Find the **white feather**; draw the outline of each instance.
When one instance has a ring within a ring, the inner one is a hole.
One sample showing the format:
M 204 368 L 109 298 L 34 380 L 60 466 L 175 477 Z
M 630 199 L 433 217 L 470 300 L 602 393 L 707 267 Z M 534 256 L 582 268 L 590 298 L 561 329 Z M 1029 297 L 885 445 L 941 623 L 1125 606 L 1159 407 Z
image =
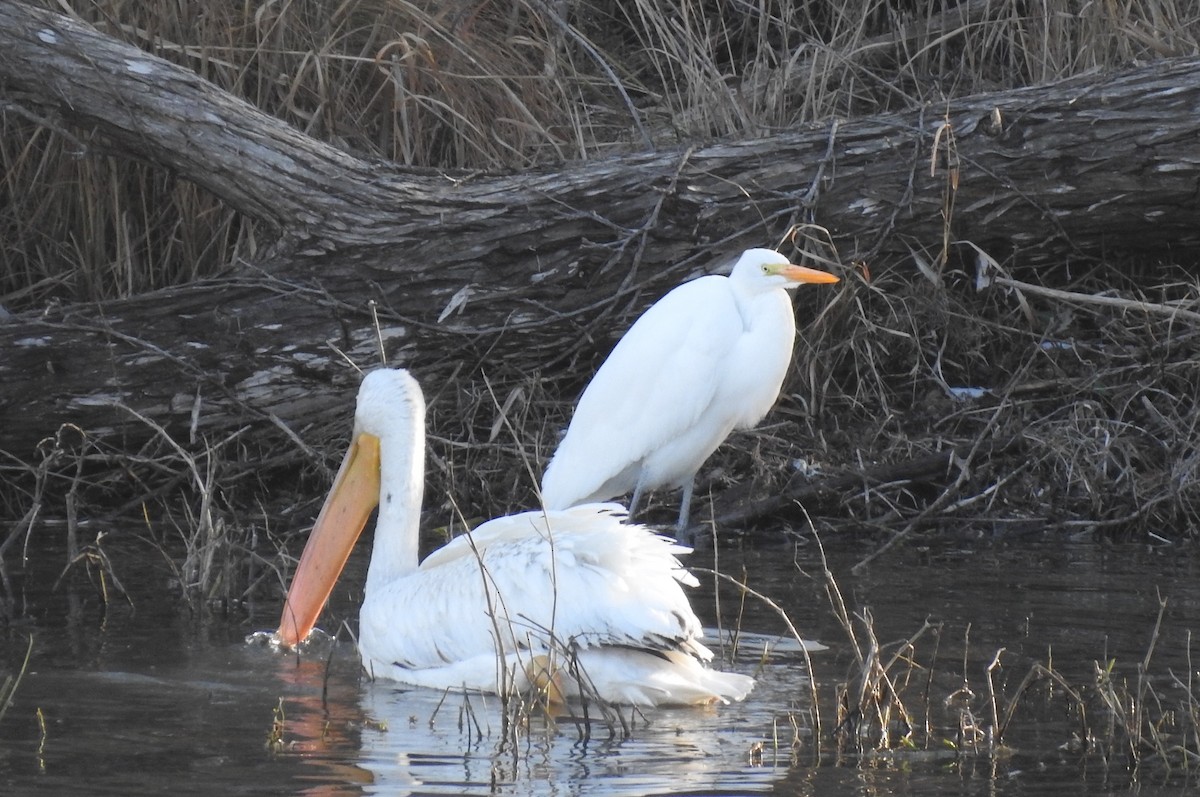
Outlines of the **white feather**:
M 688 487 L 698 469 L 734 428 L 750 428 L 760 421 L 777 399 L 792 354 L 795 335 L 793 309 L 786 289 L 799 284 L 778 272 L 783 267 L 793 268 L 782 255 L 771 250 L 753 249 L 743 254 L 729 276 L 705 276 L 675 288 L 648 309 L 623 336 L 584 391 L 568 429 L 543 477 L 542 495 L 545 506 L 554 509 L 609 499 L 637 488 Z M 687 505 L 681 507 L 681 525 L 687 516 Z
M 702 629 L 681 587 L 697 584 L 676 557 L 687 549 L 638 525 L 623 524 L 625 513 L 620 505 L 585 505 L 559 511 L 529 512 L 493 519 L 429 555 L 417 567 L 415 547 L 420 502 L 423 402 L 416 381 L 403 371 L 381 370 L 368 374 L 360 391 L 355 433 L 379 437 L 381 502 L 359 627 L 359 650 L 365 667 L 372 675 L 422 686 L 497 691 L 528 688 L 531 663 L 548 661 L 569 693 L 588 692 L 604 700 L 645 705 L 739 700 L 754 685 L 750 677 L 712 671 L 705 666 L 713 654 L 701 643 Z

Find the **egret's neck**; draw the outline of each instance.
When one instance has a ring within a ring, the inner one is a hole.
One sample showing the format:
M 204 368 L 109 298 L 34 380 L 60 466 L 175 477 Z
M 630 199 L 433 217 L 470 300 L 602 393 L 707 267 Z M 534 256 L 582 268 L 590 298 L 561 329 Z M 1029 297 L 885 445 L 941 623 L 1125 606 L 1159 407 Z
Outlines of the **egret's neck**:
M 792 297 L 788 290 L 780 286 L 764 286 L 748 285 L 741 281 L 730 278 L 733 299 L 742 318 L 744 328 L 748 331 L 754 329 L 766 321 L 764 315 L 770 315 L 771 323 L 784 306 L 791 315 Z
M 400 424 L 385 438 L 381 438 L 380 453 L 380 499 L 372 553 L 367 576 L 366 593 L 415 570 L 418 564 L 419 529 L 423 492 L 425 435 L 423 407 L 410 404 Z

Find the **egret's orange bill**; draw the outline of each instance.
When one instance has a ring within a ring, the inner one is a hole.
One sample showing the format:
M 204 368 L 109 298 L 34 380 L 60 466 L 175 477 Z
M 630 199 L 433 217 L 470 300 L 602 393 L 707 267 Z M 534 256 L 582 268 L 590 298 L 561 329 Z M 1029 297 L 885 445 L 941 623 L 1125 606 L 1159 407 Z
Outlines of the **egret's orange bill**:
M 306 638 L 314 626 L 357 540 L 379 500 L 380 488 L 380 441 L 373 435 L 360 433 L 352 441 L 329 494 L 313 527 L 290 586 L 276 637 L 285 646 L 295 646 Z
M 790 264 L 783 267 L 778 273 L 794 281 L 802 283 L 816 283 L 825 284 L 836 283 L 840 281 L 839 277 L 827 272 L 798 265 Z

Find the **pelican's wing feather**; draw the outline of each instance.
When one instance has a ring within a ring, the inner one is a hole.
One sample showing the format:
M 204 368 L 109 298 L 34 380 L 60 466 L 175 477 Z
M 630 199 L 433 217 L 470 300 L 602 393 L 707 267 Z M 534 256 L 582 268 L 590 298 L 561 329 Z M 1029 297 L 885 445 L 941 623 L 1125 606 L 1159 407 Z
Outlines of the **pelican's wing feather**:
M 462 557 L 476 559 L 479 553 L 494 546 L 503 546 L 528 537 L 535 532 L 544 536 L 547 525 L 544 517 L 547 513 L 532 511 L 513 515 L 503 516 L 483 523 L 468 534 L 459 535 L 445 545 L 429 554 L 421 563 L 421 569 L 442 568 L 452 560 Z M 584 525 L 606 526 L 617 525 L 627 517 L 627 510 L 618 503 L 593 504 L 589 510 L 577 513 L 566 511 L 548 513 L 570 528 L 578 528 L 581 518 Z
M 712 654 L 698 641 L 703 631 L 681 587 L 697 583 L 675 556 L 687 549 L 640 526 L 619 522 L 625 510 L 613 504 L 581 506 L 557 512 L 528 512 L 493 520 L 428 557 L 415 574 L 383 587 L 363 604 L 359 629 L 373 659 L 406 668 L 419 669 L 495 655 L 495 640 L 499 637 L 506 652 L 584 649 L 602 645 L 661 651 L 682 651 L 708 661 Z

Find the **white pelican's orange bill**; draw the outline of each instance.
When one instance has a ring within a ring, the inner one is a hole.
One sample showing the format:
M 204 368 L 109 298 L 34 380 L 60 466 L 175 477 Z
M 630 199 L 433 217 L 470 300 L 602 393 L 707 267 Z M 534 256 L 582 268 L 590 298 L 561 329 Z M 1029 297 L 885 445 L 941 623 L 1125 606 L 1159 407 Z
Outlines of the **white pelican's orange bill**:
M 378 502 L 380 493 L 380 441 L 374 435 L 359 433 L 352 441 L 329 494 L 317 518 L 290 585 L 276 637 L 281 644 L 291 647 L 303 641 L 312 630 L 356 542 Z
M 788 264 L 780 268 L 779 273 L 789 279 L 800 283 L 829 284 L 839 282 L 840 278 L 830 273 L 794 264 Z

